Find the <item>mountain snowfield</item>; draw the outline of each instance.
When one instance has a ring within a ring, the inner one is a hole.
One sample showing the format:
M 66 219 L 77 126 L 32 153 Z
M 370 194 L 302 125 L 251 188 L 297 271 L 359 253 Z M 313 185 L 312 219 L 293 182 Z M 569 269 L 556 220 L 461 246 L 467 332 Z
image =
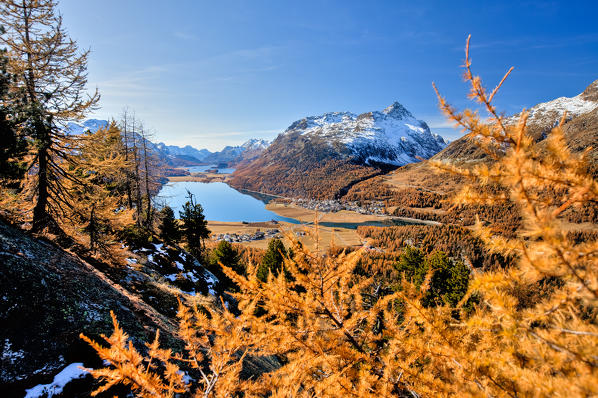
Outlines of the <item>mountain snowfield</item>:
M 88 131 L 95 132 L 100 129 L 108 126 L 108 121 L 104 120 L 93 119 L 89 119 L 82 122 L 69 122 L 66 127 L 67 132 L 70 134 L 77 135 L 82 134 Z
M 252 138 L 247 141 L 243 144 L 242 143 L 241 147 L 246 149 L 247 150 L 263 150 L 267 148 L 270 144 L 269 140 Z
M 282 135 L 298 134 L 308 139 L 317 138 L 325 141 L 331 146 L 345 146 L 349 151 L 349 156 L 363 164 L 368 164 L 376 162 L 400 166 L 410 163 L 417 162 L 423 158 L 429 158 L 444 148 L 447 144 L 441 136 L 432 133 L 425 122 L 417 119 L 403 106 L 399 102 L 395 102 L 382 111 L 374 111 L 358 115 L 347 112 L 332 112 L 317 116 L 310 116 L 293 123 Z

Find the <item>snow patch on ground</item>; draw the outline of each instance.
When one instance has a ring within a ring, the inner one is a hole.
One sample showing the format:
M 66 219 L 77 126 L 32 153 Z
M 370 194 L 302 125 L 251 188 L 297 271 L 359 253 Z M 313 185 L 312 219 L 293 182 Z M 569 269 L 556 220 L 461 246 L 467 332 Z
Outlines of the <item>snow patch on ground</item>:
M 163 244 L 161 243 L 157 244 L 154 244 L 155 248 L 155 249 L 158 253 L 165 254 L 163 255 L 167 254 L 166 250 L 163 248 Z
M 204 269 L 204 279 L 206 282 L 208 286 L 210 296 L 211 295 L 216 295 L 215 287 L 218 281 L 218 279 L 210 272 L 209 271 Z
M 61 394 L 66 385 L 73 380 L 83 378 L 88 373 L 86 370 L 82 369 L 83 365 L 82 363 L 72 363 L 66 367 L 59 373 L 54 378 L 53 382 L 49 384 L 41 384 L 26 390 L 26 394 L 25 398 L 31 398 L 46 397 L 50 398 L 57 394 Z
M 12 344 L 9 339 L 5 339 L 3 346 L 2 354 L 1 359 L 2 357 L 2 362 L 13 364 L 18 361 L 24 358 L 25 353 L 23 350 L 19 350 L 15 351 L 11 350 Z
M 188 272 L 184 274 L 186 277 L 194 283 L 196 283 L 200 280 L 192 273 L 194 272 Z

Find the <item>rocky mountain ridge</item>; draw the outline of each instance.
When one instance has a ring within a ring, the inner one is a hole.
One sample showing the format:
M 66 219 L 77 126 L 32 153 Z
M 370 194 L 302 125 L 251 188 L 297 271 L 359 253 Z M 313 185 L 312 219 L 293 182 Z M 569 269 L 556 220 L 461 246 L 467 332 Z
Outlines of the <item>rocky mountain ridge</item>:
M 566 115 L 564 130 L 569 135 L 574 134 L 578 143 L 585 143 L 589 146 L 594 146 L 598 139 L 598 135 L 593 127 L 591 115 L 598 112 L 598 79 L 585 88 L 583 92 L 573 97 L 560 97 L 550 101 L 540 103 L 527 110 L 529 114 L 527 122 L 528 133 L 533 137 L 536 142 L 540 142 L 545 139 L 550 130 L 558 124 L 563 116 Z M 433 159 L 465 161 L 480 160 L 486 158 L 486 154 L 473 143 L 463 137 L 453 141 L 442 151 L 435 155 Z M 518 113 L 505 119 L 507 125 L 515 125 L 519 120 L 521 113 Z M 576 130 L 566 126 L 579 118 L 588 118 L 588 123 L 578 123 Z
M 441 137 L 432 133 L 426 123 L 416 119 L 401 103 L 395 102 L 384 110 L 369 112 L 358 115 L 348 112 L 332 112 L 304 118 L 293 123 L 273 141 L 271 145 L 252 162 L 239 164 L 230 182 L 233 187 L 287 196 L 321 199 L 333 199 L 342 196 L 353 184 L 396 167 L 431 157 L 447 145 Z
M 250 161 L 258 157 L 270 144 L 267 140 L 253 138 L 238 146 L 226 146 L 221 151 L 210 153 L 201 160 L 205 163 L 219 163 L 236 164 L 245 161 Z
M 332 112 L 317 116 L 310 116 L 295 122 L 281 134 L 290 135 L 297 133 L 308 138 L 315 138 L 326 141 L 328 145 L 338 148 L 339 152 L 352 157 L 357 163 L 368 164 L 372 162 L 383 163 L 399 166 L 418 161 L 422 158 L 429 158 L 446 146 L 444 139 L 436 134 L 432 134 L 427 124 L 421 120 L 417 120 L 401 103 L 395 102 L 382 111 L 373 111 L 358 115 L 347 112 Z

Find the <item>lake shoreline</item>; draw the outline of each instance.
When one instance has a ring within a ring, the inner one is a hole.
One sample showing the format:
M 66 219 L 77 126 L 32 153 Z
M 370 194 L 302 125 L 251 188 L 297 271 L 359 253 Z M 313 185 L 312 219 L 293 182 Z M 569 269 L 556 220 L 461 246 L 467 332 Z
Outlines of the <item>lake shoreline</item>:
M 383 209 L 344 206 L 337 210 L 339 206 L 325 207 L 324 211 L 315 210 L 325 203 L 316 202 L 312 208 L 303 207 L 300 200 L 288 198 L 282 196 L 234 188 L 227 183 L 231 175 L 208 172 L 196 172 L 188 176 L 170 177 L 167 184 L 163 186 L 162 199 L 177 211 L 184 202 L 187 189 L 193 193 L 198 203 L 202 204 L 211 234 L 212 241 L 226 240 L 230 242 L 256 248 L 265 249 L 272 238 L 279 237 L 289 246 L 292 239 L 297 239 L 303 244 L 313 249 L 326 249 L 333 246 L 359 247 L 365 244 L 357 232 L 359 226 L 384 226 L 415 224 L 438 225 L 433 222 L 397 217 L 382 213 Z M 315 222 L 317 216 L 319 241 L 315 237 Z
M 282 217 L 295 220 L 299 223 L 313 223 L 317 213 L 318 221 L 321 223 L 355 224 L 378 223 L 382 226 L 402 223 L 407 224 L 432 225 L 441 225 L 441 223 L 435 221 L 411 218 L 407 217 L 400 217 L 377 213 L 377 214 L 359 212 L 345 209 L 336 211 L 319 211 L 302 206 L 293 202 L 287 203 L 282 203 L 275 200 L 280 198 L 284 201 L 293 201 L 293 198 L 263 192 L 244 189 L 237 189 L 229 184 L 231 174 L 207 172 L 195 172 L 187 176 L 175 176 L 167 178 L 169 183 L 193 182 L 208 183 L 224 183 L 232 189 L 240 193 L 245 194 L 262 196 L 274 199 L 274 202 L 267 202 L 262 198 L 264 202 L 264 208 Z M 353 226 L 347 229 L 352 229 L 357 228 Z

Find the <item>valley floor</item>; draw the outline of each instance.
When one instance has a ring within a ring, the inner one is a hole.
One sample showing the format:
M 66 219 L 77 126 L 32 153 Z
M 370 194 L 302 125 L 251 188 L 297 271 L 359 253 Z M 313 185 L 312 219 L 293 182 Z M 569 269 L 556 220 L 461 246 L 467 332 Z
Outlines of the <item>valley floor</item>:
M 370 214 L 363 214 L 347 210 L 342 210 L 334 212 L 319 212 L 292 204 L 270 202 L 265 208 L 282 216 L 296 219 L 302 222 L 313 223 L 317 216 L 319 222 L 332 223 L 355 223 L 378 222 L 383 222 L 393 220 L 399 220 L 407 223 L 433 225 L 441 225 L 438 222 L 405 217 L 399 217 L 386 215 Z
M 266 209 L 274 212 L 281 216 L 297 219 L 302 222 L 313 223 L 316 219 L 320 222 L 349 223 L 360 223 L 374 221 L 379 221 L 381 222 L 389 219 L 389 217 L 384 215 L 362 214 L 355 212 L 346 210 L 342 210 L 335 212 L 320 212 L 291 204 L 272 202 L 266 205 Z
M 340 247 L 352 246 L 356 247 L 362 245 L 362 241 L 355 229 L 328 227 L 319 226 L 319 242 L 315 238 L 315 227 L 312 225 L 302 225 L 283 222 L 274 223 L 270 222 L 255 223 L 208 221 L 208 227 L 212 233 L 212 236 L 237 234 L 237 236 L 244 235 L 252 235 L 259 231 L 265 232 L 271 229 L 278 229 L 284 243 L 287 248 L 291 243 L 286 235 L 294 235 L 300 242 L 311 250 L 326 250 L 332 246 L 342 246 Z M 262 249 L 266 249 L 270 238 L 265 239 L 237 242 L 250 247 Z

